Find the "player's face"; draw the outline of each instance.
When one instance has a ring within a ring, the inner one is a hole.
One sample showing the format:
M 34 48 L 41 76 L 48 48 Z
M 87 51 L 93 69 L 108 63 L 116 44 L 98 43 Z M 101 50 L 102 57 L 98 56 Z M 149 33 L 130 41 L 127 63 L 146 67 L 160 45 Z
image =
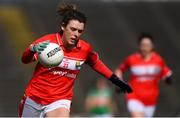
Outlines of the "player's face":
M 150 53 L 153 49 L 153 45 L 152 41 L 148 38 L 143 38 L 145 39 L 142 39 L 139 45 L 140 52 L 143 54 L 147 54 Z
M 67 45 L 73 47 L 71 46 L 76 46 L 77 42 L 78 42 L 80 37 L 82 34 L 84 30 L 84 23 L 82 23 L 77 20 L 70 20 L 66 27 L 61 27 L 63 31 L 63 39 L 64 41 Z

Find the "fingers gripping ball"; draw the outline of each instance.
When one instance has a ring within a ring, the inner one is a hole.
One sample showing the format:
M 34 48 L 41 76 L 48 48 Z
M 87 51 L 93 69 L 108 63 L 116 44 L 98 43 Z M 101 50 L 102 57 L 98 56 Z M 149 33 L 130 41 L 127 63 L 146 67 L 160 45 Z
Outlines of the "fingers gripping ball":
M 38 52 L 40 55 L 41 51 L 43 51 L 45 49 L 50 42 L 49 40 L 45 41 L 44 41 L 32 46 L 30 50 L 33 52 Z
M 39 58 L 38 59 L 41 64 L 46 67 L 53 67 L 57 66 L 62 62 L 64 55 L 63 51 L 59 45 L 55 43 L 48 43 L 50 44 L 46 45 L 46 49 L 45 47 L 39 54 Z

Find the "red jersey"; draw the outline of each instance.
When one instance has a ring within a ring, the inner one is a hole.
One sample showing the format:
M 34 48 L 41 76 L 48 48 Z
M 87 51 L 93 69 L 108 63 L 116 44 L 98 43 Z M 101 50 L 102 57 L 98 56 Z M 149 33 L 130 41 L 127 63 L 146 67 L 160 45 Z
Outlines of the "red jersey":
M 129 83 L 132 87 L 133 91 L 134 92 L 127 95 L 127 99 L 137 99 L 141 101 L 146 105 L 155 105 L 159 94 L 158 82 L 162 79 L 160 78 L 165 78 L 171 75 L 171 71 L 166 65 L 164 61 L 157 53 L 153 52 L 149 60 L 147 61 L 144 60 L 140 53 L 136 53 L 131 55 L 127 58 L 125 60 L 119 67 L 122 72 L 124 72 L 129 69 L 131 74 Z
M 86 63 L 93 67 L 95 70 L 103 75 L 107 78 L 108 78 L 112 75 L 112 71 L 109 70 L 99 59 L 97 54 L 93 51 L 91 45 L 86 42 L 82 40 L 79 40 L 77 46 L 70 51 L 71 50 L 66 50 L 63 45 L 61 37 L 58 32 L 57 34 L 52 34 L 46 35 L 32 43 L 31 45 L 47 40 L 50 40 L 50 42 L 56 43 L 60 45 L 64 52 L 64 58 L 60 65 L 57 67 L 47 68 L 43 66 L 38 62 L 35 69 L 33 76 L 28 85 L 25 91 L 25 94 L 32 99 L 38 103 L 45 105 L 61 99 L 66 99 L 71 100 L 73 95 L 73 88 L 74 82 L 83 64 Z M 38 53 L 34 53 L 30 51 L 30 48 L 27 48 L 25 52 L 23 53 L 22 60 L 24 63 L 28 63 L 32 61 L 33 61 L 33 55 L 37 61 L 38 57 Z M 101 69 L 105 70 L 105 72 L 104 73 Z

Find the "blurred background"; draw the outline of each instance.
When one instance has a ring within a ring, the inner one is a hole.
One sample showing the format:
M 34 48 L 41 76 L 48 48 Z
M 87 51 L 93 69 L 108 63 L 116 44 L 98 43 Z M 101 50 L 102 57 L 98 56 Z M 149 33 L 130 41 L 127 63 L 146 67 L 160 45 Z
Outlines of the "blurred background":
M 63 0 L 67 3 L 75 4 L 88 16 L 88 21 L 84 35 L 82 37 L 92 44 L 95 50 L 100 54 L 100 58 L 113 70 L 117 67 L 120 62 L 128 55 L 137 50 L 136 42 L 138 35 L 142 32 L 150 32 L 154 37 L 157 50 L 165 59 L 167 64 L 173 71 L 173 85 L 167 87 L 162 81 L 160 84 L 161 93 L 156 110 L 155 116 L 180 116 L 180 62 L 179 64 L 180 56 L 180 13 L 179 15 L 180 7 L 180 1 L 166 0 L 121 0 Z M 60 0 L 0 0 L 0 58 L 0 116 L 18 116 L 18 105 L 27 84 L 31 77 L 33 72 L 33 68 L 36 63 L 25 65 L 21 63 L 21 57 L 22 53 L 29 44 L 36 39 L 46 34 L 58 32 L 59 24 L 61 17 L 56 13 L 56 9 L 59 3 L 60 4 L 64 2 Z M 95 86 L 96 79 L 102 77 L 86 65 L 85 64 L 78 78 L 74 90 L 75 95 L 73 101 L 71 114 L 74 116 L 86 116 L 85 105 L 85 101 L 88 91 Z M 124 96 L 123 94 L 117 94 L 113 92 L 113 100 L 115 103 L 115 116 L 129 116 L 125 103 Z

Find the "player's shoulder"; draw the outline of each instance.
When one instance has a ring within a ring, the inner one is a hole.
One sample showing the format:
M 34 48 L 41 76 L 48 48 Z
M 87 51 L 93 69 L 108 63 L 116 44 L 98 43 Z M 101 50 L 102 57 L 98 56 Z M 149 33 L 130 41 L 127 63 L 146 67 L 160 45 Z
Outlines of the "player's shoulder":
M 79 43 L 82 49 L 89 50 L 93 49 L 92 48 L 92 47 L 88 42 L 83 39 L 81 39 L 80 38 Z
M 153 54 L 153 58 L 158 61 L 164 61 L 163 57 L 159 54 L 156 52 L 151 53 Z
M 136 53 L 132 53 L 126 58 L 131 59 L 135 59 L 140 58 L 140 53 L 138 52 L 134 52 Z

